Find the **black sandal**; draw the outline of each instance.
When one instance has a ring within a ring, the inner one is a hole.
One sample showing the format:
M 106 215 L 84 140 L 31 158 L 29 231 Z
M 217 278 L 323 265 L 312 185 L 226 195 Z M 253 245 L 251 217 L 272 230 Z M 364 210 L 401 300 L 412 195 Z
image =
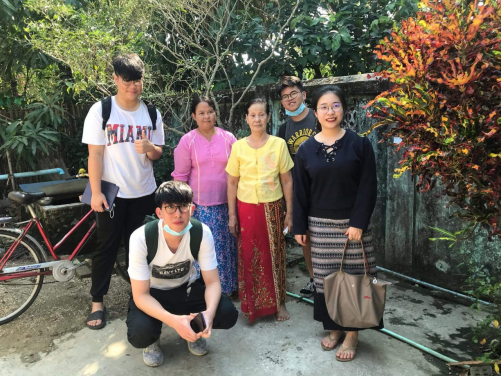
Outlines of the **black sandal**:
M 86 320 L 86 325 L 89 329 L 93 330 L 97 330 L 102 329 L 105 325 L 106 327 L 106 307 L 102 310 L 96 311 L 89 314 Z M 93 326 L 88 324 L 89 321 L 93 321 L 94 320 L 101 320 L 101 324 Z

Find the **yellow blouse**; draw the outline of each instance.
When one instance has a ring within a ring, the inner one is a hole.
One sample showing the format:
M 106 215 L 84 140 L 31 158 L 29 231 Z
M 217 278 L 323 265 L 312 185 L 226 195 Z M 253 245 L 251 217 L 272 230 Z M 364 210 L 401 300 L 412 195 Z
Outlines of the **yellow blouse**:
M 284 196 L 280 182 L 279 175 L 287 172 L 293 167 L 293 163 L 284 140 L 271 135 L 265 145 L 258 149 L 254 149 L 250 147 L 245 139 L 241 139 L 233 144 L 230 156 L 227 164 L 226 171 L 229 175 L 240 178 L 237 191 L 237 197 L 241 202 L 257 204 L 276 201 Z

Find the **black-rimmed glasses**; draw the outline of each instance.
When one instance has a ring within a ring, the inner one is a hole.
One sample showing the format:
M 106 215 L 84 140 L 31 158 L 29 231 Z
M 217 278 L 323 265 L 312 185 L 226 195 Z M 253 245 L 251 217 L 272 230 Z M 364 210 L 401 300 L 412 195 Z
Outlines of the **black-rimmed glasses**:
M 169 214 L 174 214 L 177 210 L 178 208 L 181 213 L 185 213 L 189 211 L 191 208 L 192 204 L 183 204 L 181 205 L 168 205 L 164 206 L 165 211 Z
M 132 86 L 130 85 L 141 86 L 143 84 L 143 80 L 142 78 L 137 80 L 126 80 L 122 78 L 123 84 L 126 86 Z
M 300 91 L 293 91 L 289 94 L 284 94 L 281 98 L 282 101 L 287 101 L 287 100 L 296 98 Z

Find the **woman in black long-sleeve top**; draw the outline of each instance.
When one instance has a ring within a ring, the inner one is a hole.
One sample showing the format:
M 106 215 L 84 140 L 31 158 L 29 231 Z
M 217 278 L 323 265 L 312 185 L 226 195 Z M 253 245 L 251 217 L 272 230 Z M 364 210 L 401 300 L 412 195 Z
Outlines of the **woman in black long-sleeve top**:
M 313 95 L 312 104 L 317 120 L 318 134 L 304 142 L 297 151 L 294 170 L 294 190 L 293 225 L 296 240 L 301 244 L 305 243 L 307 230 L 309 231 L 312 247 L 312 258 L 315 286 L 314 319 L 323 323 L 324 329 L 331 332 L 322 340 L 321 347 L 327 351 L 334 349 L 345 331 L 346 336 L 336 355 L 338 361 L 350 361 L 355 357 L 358 341 L 358 332 L 361 328 L 346 328 L 335 323 L 329 316 L 325 302 L 323 286 L 323 279 L 340 267 L 342 252 L 347 239 L 351 239 L 343 263 L 343 271 L 352 274 L 364 274 L 364 259 L 360 241 L 362 241 L 365 249 L 371 274 L 376 275 L 375 255 L 372 241 L 370 221 L 376 202 L 377 190 L 376 169 L 374 152 L 368 139 L 358 136 L 354 131 L 342 129 L 341 125 L 346 107 L 345 96 L 338 86 L 329 85 L 321 88 Z M 382 320 L 377 329 L 384 326 Z

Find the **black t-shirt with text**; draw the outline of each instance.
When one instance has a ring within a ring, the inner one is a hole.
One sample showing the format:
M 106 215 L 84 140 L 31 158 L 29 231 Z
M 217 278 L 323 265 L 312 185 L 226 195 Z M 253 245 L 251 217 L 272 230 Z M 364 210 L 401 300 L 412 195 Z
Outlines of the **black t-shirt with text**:
M 300 145 L 309 138 L 317 133 L 316 130 L 316 118 L 312 110 L 307 108 L 308 113 L 306 117 L 297 122 L 293 121 L 292 118 L 287 119 L 279 128 L 277 136 L 285 140 L 292 159 L 294 160 L 295 155 Z

